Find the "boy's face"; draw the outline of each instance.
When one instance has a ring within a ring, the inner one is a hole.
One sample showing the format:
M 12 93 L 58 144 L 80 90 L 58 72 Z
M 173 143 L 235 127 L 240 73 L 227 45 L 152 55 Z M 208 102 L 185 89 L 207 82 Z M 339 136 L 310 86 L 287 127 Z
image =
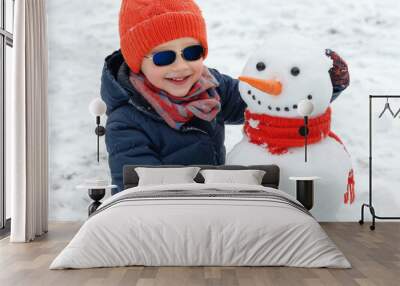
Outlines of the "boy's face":
M 181 38 L 166 42 L 156 47 L 146 55 L 149 56 L 157 52 L 169 50 L 174 50 L 177 54 L 176 59 L 172 64 L 165 66 L 156 66 L 153 62 L 152 58 L 144 57 L 141 66 L 141 70 L 143 73 L 153 85 L 163 90 L 176 97 L 182 97 L 186 95 L 195 82 L 200 79 L 203 67 L 203 57 L 195 61 L 187 61 L 182 58 L 181 54 L 181 50 L 189 46 L 199 44 L 199 41 L 193 38 L 185 37 L 187 38 Z

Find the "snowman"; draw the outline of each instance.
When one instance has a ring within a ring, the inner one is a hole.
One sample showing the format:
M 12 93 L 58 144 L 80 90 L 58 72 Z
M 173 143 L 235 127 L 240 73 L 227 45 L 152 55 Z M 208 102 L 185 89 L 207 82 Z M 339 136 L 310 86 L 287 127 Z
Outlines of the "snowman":
M 354 176 L 350 156 L 339 137 L 331 129 L 331 103 L 334 99 L 332 77 L 342 66 L 334 64 L 334 60 L 340 58 L 333 52 L 324 48 L 311 40 L 297 35 L 276 35 L 270 37 L 263 46 L 250 56 L 240 77 L 239 88 L 241 96 L 248 106 L 245 112 L 245 121 L 242 140 L 234 146 L 227 156 L 227 164 L 236 165 L 277 164 L 280 168 L 280 189 L 295 196 L 295 182 L 288 177 L 316 176 L 321 179 L 314 181 L 314 205 L 311 212 L 319 221 L 327 221 L 344 220 L 350 216 L 350 205 L 354 200 Z M 305 136 L 307 132 L 307 161 L 305 161 Z M 305 128 L 304 115 L 308 115 L 308 124 Z

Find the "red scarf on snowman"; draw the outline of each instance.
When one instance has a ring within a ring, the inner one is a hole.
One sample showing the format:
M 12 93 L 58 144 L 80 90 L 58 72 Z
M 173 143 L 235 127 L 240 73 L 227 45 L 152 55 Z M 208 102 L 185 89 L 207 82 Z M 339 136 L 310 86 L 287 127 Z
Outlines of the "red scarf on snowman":
M 304 124 L 304 119 L 298 119 L 272 116 L 265 114 L 260 114 L 252 113 L 247 109 L 245 112 L 245 118 L 244 131 L 250 142 L 258 145 L 265 146 L 270 153 L 279 155 L 288 152 L 288 148 L 297 147 L 301 147 L 305 145 L 304 137 L 300 135 L 299 130 Z M 324 138 L 328 136 L 336 140 L 342 144 L 347 153 L 348 153 L 340 138 L 330 130 L 331 116 L 331 109 L 329 106 L 326 111 L 320 116 L 313 118 L 309 118 L 308 123 L 308 131 L 307 144 L 314 144 L 320 141 Z M 355 197 L 354 186 L 354 173 L 352 168 L 348 175 L 347 190 L 343 197 L 346 204 L 350 201 L 350 204 L 354 202 Z

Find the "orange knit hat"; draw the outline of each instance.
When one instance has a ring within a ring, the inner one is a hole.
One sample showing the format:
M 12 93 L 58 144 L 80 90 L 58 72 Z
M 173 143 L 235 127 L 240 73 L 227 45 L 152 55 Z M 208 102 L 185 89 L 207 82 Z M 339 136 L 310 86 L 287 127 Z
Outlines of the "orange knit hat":
M 198 6 L 191 0 L 122 0 L 119 18 L 119 28 L 121 52 L 126 62 L 132 71 L 136 73 L 140 71 L 141 64 L 143 57 L 155 47 L 165 42 L 177 39 L 183 37 L 192 37 L 199 40 L 204 49 L 204 59 L 207 55 L 208 50 L 205 21 Z

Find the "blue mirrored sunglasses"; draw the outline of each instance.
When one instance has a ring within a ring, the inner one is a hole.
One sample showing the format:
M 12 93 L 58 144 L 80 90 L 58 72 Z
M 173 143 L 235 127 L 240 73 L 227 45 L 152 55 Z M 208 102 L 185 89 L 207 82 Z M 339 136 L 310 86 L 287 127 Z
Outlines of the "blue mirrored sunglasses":
M 165 50 L 167 51 L 163 51 L 157 52 L 149 56 L 144 56 L 147 58 L 152 58 L 153 62 L 156 66 L 164 66 L 172 64 L 176 59 L 177 55 L 175 51 L 171 50 Z M 182 50 L 181 51 L 181 55 L 184 60 L 189 61 L 194 61 L 198 60 L 203 56 L 204 52 L 204 48 L 200 45 L 194 45 L 186 47 Z

